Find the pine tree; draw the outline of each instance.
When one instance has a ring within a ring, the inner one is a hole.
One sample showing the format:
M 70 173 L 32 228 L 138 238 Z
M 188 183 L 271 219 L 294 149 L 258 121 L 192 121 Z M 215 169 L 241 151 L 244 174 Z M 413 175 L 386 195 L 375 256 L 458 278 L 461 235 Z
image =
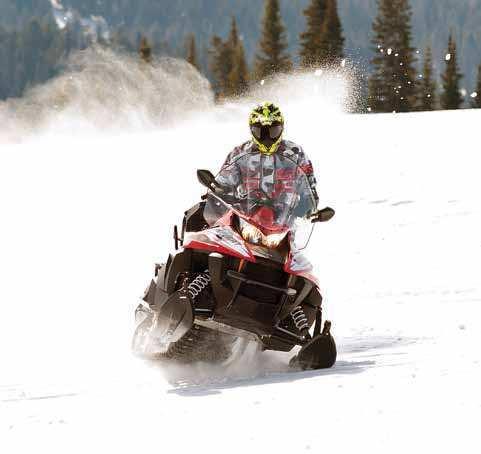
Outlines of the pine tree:
M 197 54 L 195 36 L 194 34 L 190 34 L 187 39 L 187 54 L 186 58 L 187 62 L 191 64 L 193 66 L 198 69 L 198 65 Z
M 150 45 L 146 37 L 145 36 L 140 39 L 139 53 L 141 60 L 146 63 L 151 63 L 152 61 L 152 50 Z
M 224 92 L 225 97 L 235 96 L 238 90 L 237 83 L 237 78 L 234 73 L 236 70 L 236 58 L 240 41 L 235 17 L 231 17 L 231 27 L 229 35 L 227 39 L 223 44 L 224 64 L 225 65 L 226 77 Z
M 306 18 L 307 28 L 300 36 L 301 48 L 300 53 L 302 67 L 319 66 L 321 63 L 321 41 L 325 17 L 327 2 L 327 0 L 311 0 L 310 5 L 302 12 Z
M 208 51 L 209 59 L 209 68 L 212 74 L 213 86 L 215 92 L 217 96 L 222 96 L 226 86 L 228 78 L 228 73 L 226 71 L 224 59 L 225 54 L 223 51 L 224 47 L 224 43 L 220 37 L 216 35 L 214 35 L 211 40 L 210 47 Z
M 239 96 L 243 94 L 247 91 L 249 82 L 248 66 L 246 60 L 244 46 L 239 36 L 236 21 L 234 17 L 232 17 L 231 28 L 227 42 L 225 44 L 226 48 L 231 60 L 229 65 L 231 69 L 228 76 L 228 83 L 226 89 L 226 97 Z
M 280 13 L 279 0 L 265 0 L 265 9 L 262 24 L 262 34 L 259 46 L 259 53 L 256 55 L 255 68 L 256 75 L 259 79 L 268 77 L 277 72 L 286 72 L 292 69 L 292 63 L 289 54 L 286 52 L 287 48 L 287 41 L 285 29 Z
M 233 69 L 233 57 L 234 53 L 229 40 L 224 42 L 219 36 L 213 36 L 211 43 L 211 47 L 209 51 L 210 67 L 214 80 L 214 90 L 219 98 L 229 97 L 232 93 L 230 82 L 230 76 Z
M 245 56 L 245 52 L 243 44 L 241 41 L 239 41 L 234 55 L 234 61 L 233 68 L 229 76 L 229 84 L 231 88 L 231 94 L 235 96 L 240 96 L 246 93 L 249 87 L 249 72 L 248 67 Z
M 236 20 L 234 16 L 232 16 L 231 21 L 231 27 L 228 39 L 228 44 L 230 45 L 231 49 L 236 49 L 239 43 L 239 37 Z
M 241 95 L 247 90 L 249 81 L 248 70 L 243 43 L 239 37 L 236 21 L 234 17 L 232 19 L 230 32 L 226 42 L 217 36 L 212 37 L 210 52 L 210 66 L 215 82 L 215 90 L 218 98 L 224 98 Z
M 444 73 L 442 76 L 443 88 L 443 92 L 441 96 L 441 107 L 446 110 L 459 109 L 463 103 L 463 97 L 461 96 L 459 83 L 463 76 L 460 74 L 457 62 L 457 52 L 455 39 L 452 33 L 449 35 L 448 50 L 446 56 L 446 68 Z
M 481 64 L 478 68 L 478 73 L 476 89 L 475 91 L 476 95 L 473 99 L 472 103 L 472 107 L 475 108 L 481 108 Z
M 376 54 L 372 61 L 374 70 L 369 82 L 369 96 L 368 103 L 371 110 L 375 112 L 405 112 L 414 110 L 416 103 L 416 84 L 415 57 L 414 50 L 411 46 L 411 18 L 412 14 L 409 0 L 378 0 L 378 14 L 373 24 L 374 37 L 372 41 Z
M 228 38 L 225 42 L 218 36 L 213 36 L 211 43 L 211 47 L 209 51 L 210 59 L 210 67 L 214 77 L 214 88 L 218 98 L 224 98 L 232 95 L 231 78 L 234 63 L 233 60 L 234 54 L 233 43 L 238 43 L 238 36 L 236 23 L 234 18 L 232 19 L 231 30 Z
M 436 87 L 436 83 L 433 79 L 433 70 L 432 55 L 431 46 L 426 48 L 423 69 L 422 80 L 419 88 L 419 106 L 420 110 L 424 111 L 428 111 L 435 110 L 437 101 Z
M 321 45 L 320 49 L 321 55 L 321 63 L 325 65 L 331 65 L 338 64 L 343 59 L 344 39 L 342 32 L 342 28 L 338 13 L 337 4 L 337 0 L 327 0 L 327 6 L 321 36 Z

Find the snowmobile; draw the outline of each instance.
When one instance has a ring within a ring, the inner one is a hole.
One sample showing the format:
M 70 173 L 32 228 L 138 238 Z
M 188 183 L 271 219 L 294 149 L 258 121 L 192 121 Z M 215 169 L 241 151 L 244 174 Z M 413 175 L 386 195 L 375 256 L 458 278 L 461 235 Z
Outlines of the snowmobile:
M 335 364 L 337 353 L 330 320 L 323 323 L 322 302 L 318 281 L 312 274 L 312 267 L 302 254 L 302 250 L 306 247 L 316 223 L 329 221 L 336 213 L 330 208 L 319 210 L 306 175 L 300 167 L 292 166 L 282 192 L 274 196 L 249 184 L 239 194 L 231 188 L 222 187 L 211 172 L 204 170 L 197 171 L 198 181 L 209 190 L 201 202 L 185 213 L 180 236 L 177 226 L 174 230 L 175 254 L 169 256 L 165 264 L 155 265 L 155 276 L 146 290 L 142 301 L 136 310 L 136 328 L 132 344 L 134 352 L 145 357 L 187 362 L 202 361 L 222 363 L 228 361 L 251 342 L 256 342 L 260 349 L 289 352 L 299 345 L 300 349 L 290 362 L 291 367 L 306 370 L 329 368 Z

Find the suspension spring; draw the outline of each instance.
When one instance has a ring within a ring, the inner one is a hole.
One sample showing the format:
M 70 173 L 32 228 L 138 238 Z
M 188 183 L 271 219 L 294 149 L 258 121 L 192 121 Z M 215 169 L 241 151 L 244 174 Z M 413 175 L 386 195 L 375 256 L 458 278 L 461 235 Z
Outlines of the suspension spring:
M 291 316 L 294 323 L 296 327 L 299 331 L 303 331 L 305 329 L 309 329 L 309 326 L 307 317 L 302 307 L 298 306 L 291 312 Z
M 190 297 L 193 301 L 210 285 L 211 280 L 210 276 L 208 272 L 204 272 L 196 276 L 196 277 L 188 286 L 188 293 Z

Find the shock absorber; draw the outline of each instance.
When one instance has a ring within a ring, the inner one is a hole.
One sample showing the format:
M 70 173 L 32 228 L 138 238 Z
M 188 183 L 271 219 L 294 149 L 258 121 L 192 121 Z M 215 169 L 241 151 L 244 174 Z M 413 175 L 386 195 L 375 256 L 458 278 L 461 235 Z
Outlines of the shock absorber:
M 195 301 L 198 296 L 210 285 L 211 279 L 209 274 L 206 270 L 206 272 L 198 274 L 193 281 L 189 283 L 187 290 L 188 290 L 188 294 L 192 301 Z
M 294 323 L 296 327 L 299 331 L 308 330 L 309 328 L 308 320 L 306 315 L 302 307 L 301 306 L 297 306 L 290 314 Z

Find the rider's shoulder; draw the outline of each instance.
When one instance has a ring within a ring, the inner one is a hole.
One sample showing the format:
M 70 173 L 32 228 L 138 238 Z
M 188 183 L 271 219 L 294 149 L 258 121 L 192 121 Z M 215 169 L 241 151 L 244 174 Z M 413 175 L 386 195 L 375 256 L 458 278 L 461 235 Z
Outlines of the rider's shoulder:
M 297 160 L 300 158 L 302 159 L 305 155 L 303 148 L 298 144 L 292 141 L 288 140 L 284 140 L 281 145 L 283 145 L 280 150 L 283 155 L 290 158 Z
M 229 154 L 227 158 L 227 161 L 232 163 L 233 162 L 237 160 L 246 154 L 250 153 L 252 150 L 252 143 L 251 141 L 247 141 L 242 144 L 235 147 Z
M 240 145 L 235 147 L 232 153 L 239 154 L 247 153 L 253 150 L 253 142 L 251 141 L 246 141 Z

